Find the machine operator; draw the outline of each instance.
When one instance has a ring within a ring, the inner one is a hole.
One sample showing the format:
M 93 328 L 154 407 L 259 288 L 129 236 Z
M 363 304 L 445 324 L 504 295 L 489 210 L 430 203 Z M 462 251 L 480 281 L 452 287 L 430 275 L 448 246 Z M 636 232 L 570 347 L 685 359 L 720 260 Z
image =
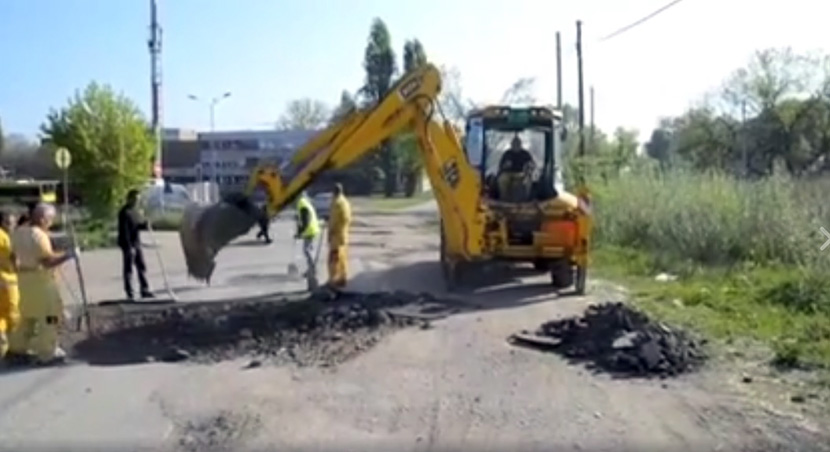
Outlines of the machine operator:
M 504 152 L 500 161 L 497 179 L 498 187 L 498 195 L 499 199 L 507 201 L 523 201 L 530 197 L 532 183 L 529 172 L 535 166 L 535 162 L 530 152 L 524 148 L 522 141 L 518 135 L 515 135 L 511 142 L 510 148 Z
M 504 152 L 500 160 L 499 169 L 500 172 L 515 173 L 521 173 L 525 171 L 528 166 L 533 166 L 535 162 L 530 152 L 524 148 L 521 138 L 517 134 L 511 141 L 510 148 Z

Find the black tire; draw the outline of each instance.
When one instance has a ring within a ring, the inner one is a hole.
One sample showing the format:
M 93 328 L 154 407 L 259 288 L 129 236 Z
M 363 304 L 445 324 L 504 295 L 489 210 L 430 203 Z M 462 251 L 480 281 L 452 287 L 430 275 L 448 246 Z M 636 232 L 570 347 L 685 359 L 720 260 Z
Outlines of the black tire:
M 575 280 L 575 291 L 576 295 L 585 295 L 587 288 L 587 267 L 577 266 L 575 270 L 576 275 Z
M 550 268 L 551 283 L 555 289 L 560 290 L 570 287 L 574 284 L 574 272 L 572 267 L 569 262 L 563 259 L 551 263 Z
M 450 261 L 446 251 L 446 240 L 443 225 L 441 223 L 440 236 L 440 263 L 445 286 L 447 291 L 451 292 L 455 290 L 457 285 L 455 269 Z

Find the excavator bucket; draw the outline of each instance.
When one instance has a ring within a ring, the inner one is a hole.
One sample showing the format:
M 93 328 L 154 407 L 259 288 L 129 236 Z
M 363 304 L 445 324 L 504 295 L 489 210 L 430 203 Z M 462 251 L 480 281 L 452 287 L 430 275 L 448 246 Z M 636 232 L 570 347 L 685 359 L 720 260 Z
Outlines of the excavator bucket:
M 257 222 L 262 213 L 249 198 L 242 195 L 232 195 L 227 197 L 220 202 L 209 206 L 203 206 L 193 203 L 185 209 L 179 233 L 188 272 L 192 277 L 209 283 L 215 267 L 215 258 L 219 251 L 234 239 L 246 234 Z

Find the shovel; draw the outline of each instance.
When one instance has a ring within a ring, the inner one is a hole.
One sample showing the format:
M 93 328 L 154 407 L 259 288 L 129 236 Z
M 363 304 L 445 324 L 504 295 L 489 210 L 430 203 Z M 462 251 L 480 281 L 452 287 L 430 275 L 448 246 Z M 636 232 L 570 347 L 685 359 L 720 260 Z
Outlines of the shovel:
M 299 269 L 296 263 L 296 245 L 297 241 L 295 238 L 292 242 L 291 255 L 291 261 L 288 265 L 287 269 L 288 277 L 295 278 L 299 276 Z

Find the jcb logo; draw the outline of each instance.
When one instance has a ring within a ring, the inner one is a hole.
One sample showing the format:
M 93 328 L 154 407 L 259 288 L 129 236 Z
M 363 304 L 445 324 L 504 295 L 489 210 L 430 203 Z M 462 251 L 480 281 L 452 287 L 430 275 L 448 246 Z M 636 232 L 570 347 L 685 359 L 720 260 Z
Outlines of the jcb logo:
M 403 100 L 406 100 L 414 94 L 420 87 L 422 83 L 422 77 L 418 76 L 411 79 L 407 81 L 400 87 L 398 91 Z
M 445 163 L 442 168 L 443 176 L 445 180 L 452 189 L 455 189 L 458 184 L 460 179 L 460 175 L 457 163 L 458 162 L 454 159 Z

